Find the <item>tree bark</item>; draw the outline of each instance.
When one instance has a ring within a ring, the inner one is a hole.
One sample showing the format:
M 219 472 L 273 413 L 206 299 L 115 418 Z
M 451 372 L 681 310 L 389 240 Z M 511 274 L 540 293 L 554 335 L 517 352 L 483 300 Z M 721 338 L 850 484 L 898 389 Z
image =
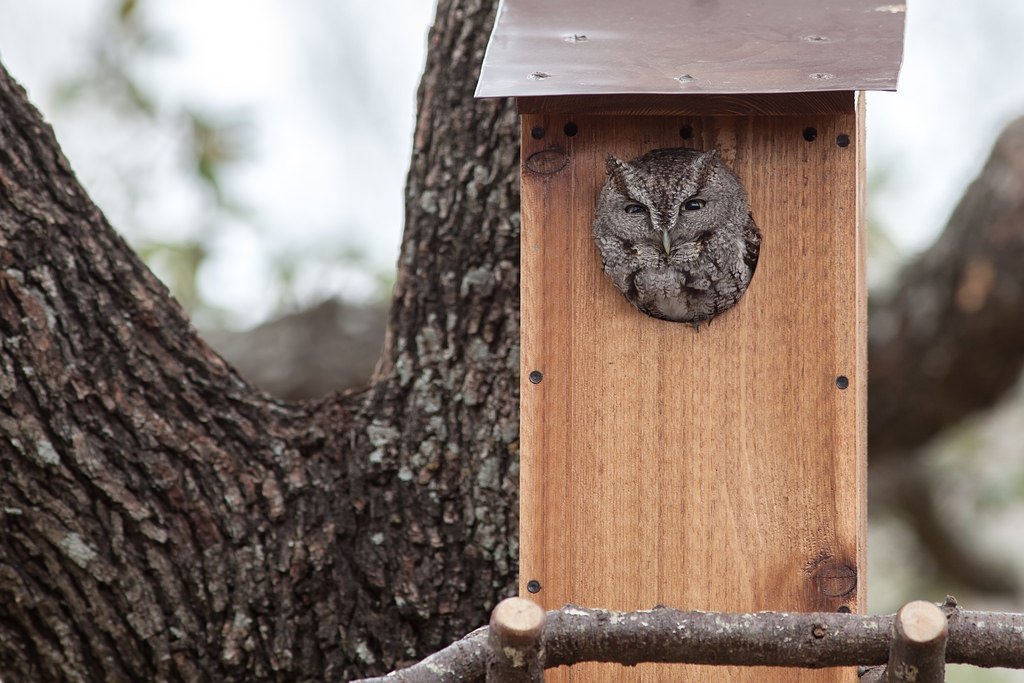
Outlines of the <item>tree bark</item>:
M 471 97 L 495 9 L 495 0 L 441 0 L 430 36 L 407 192 L 407 222 L 385 349 L 371 385 L 317 403 L 282 403 L 257 390 L 199 340 L 178 306 L 107 223 L 80 188 L 51 133 L 22 90 L 0 69 L 0 679 L 93 681 L 92 680 L 344 680 L 384 672 L 438 649 L 485 622 L 491 606 L 514 591 L 517 552 L 519 260 L 518 118 L 510 101 L 475 101 Z M 1018 307 L 984 319 L 971 309 L 989 302 L 1011 301 L 1020 284 L 1003 279 L 999 267 L 993 283 L 985 267 L 1015 251 L 987 256 L 976 249 L 1005 248 L 1016 237 L 1010 224 L 993 226 L 993 240 L 954 244 L 940 252 L 950 263 L 963 262 L 957 285 L 924 298 L 906 295 L 907 329 L 939 334 L 943 321 L 970 321 L 943 335 L 931 352 L 926 333 L 900 354 L 885 356 L 888 341 L 872 342 L 872 443 L 910 419 L 905 411 L 930 412 L 910 395 L 945 403 L 945 393 L 961 389 L 937 382 L 942 367 L 957 367 L 955 343 L 965 342 L 978 359 L 988 357 L 975 323 L 997 342 L 1004 368 L 1019 369 Z M 900 368 L 911 368 L 924 347 L 925 379 L 898 380 Z M 977 379 L 1005 387 L 1001 374 L 978 370 Z M 923 277 L 942 272 L 941 257 L 927 260 Z M 994 189 L 993 202 L 1024 189 Z M 931 315 L 930 327 L 909 325 Z M 957 415 L 947 408 L 937 413 L 944 420 Z
M 0 676 L 6 680 L 339 680 L 386 671 L 445 645 L 483 622 L 498 599 L 513 592 L 516 568 L 518 393 L 518 118 L 509 102 L 471 99 L 494 11 L 494 1 L 442 0 L 430 36 L 407 200 L 407 222 L 385 353 L 369 388 L 306 404 L 279 403 L 247 383 L 200 340 L 173 299 L 110 227 L 76 181 L 49 129 L 5 71 L 0 76 L 0 453 L 3 532 L 0 539 Z
M 1024 615 L 961 610 L 950 596 L 942 606 L 914 600 L 894 615 L 874 616 L 837 613 L 801 613 L 761 612 L 750 614 L 680 610 L 662 606 L 635 612 L 616 612 L 568 605 L 547 613 L 538 645 L 544 669 L 590 661 L 615 662 L 629 667 L 645 661 L 727 666 L 774 666 L 814 668 L 875 665 L 871 680 L 902 675 L 907 680 L 941 680 L 945 661 L 984 667 L 1024 668 L 1024 651 L 1019 634 L 1024 622 Z M 494 625 L 480 629 L 413 666 L 359 683 L 432 683 L 436 681 L 484 681 L 490 659 L 495 657 Z M 927 622 L 920 619 L 920 613 L 930 612 Z

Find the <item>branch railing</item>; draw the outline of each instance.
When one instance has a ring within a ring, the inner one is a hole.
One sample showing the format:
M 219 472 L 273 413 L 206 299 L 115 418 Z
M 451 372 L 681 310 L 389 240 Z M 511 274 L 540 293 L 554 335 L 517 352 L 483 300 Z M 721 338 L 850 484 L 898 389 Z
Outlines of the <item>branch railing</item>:
M 725 613 L 681 610 L 660 606 L 644 611 L 620 612 L 569 605 L 546 613 L 537 604 L 522 598 L 507 598 L 494 609 L 489 624 L 414 665 L 361 683 L 424 683 L 442 681 L 485 681 L 489 683 L 530 683 L 543 681 L 543 669 L 589 661 L 634 665 L 643 662 L 819 668 L 858 665 L 862 681 L 934 683 L 943 681 L 946 662 L 986 667 L 1024 668 L 1024 614 L 961 610 L 951 596 L 939 605 L 922 601 L 908 602 L 895 615 L 869 616 L 846 613 Z

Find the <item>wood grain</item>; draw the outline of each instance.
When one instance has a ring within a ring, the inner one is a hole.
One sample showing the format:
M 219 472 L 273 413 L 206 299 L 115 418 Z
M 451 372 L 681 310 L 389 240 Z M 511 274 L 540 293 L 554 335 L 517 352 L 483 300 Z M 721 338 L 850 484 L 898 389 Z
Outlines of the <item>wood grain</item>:
M 866 302 L 864 268 L 862 115 L 857 112 L 800 116 L 710 117 L 577 115 L 524 115 L 523 120 L 522 232 L 521 593 L 551 610 L 568 603 L 626 611 L 664 604 L 686 609 L 835 611 L 842 604 L 857 612 L 864 604 L 865 491 Z M 628 159 L 658 147 L 716 147 L 745 184 L 763 240 L 758 268 L 743 300 L 697 333 L 688 325 L 652 319 L 633 309 L 604 274 L 590 231 L 607 153 Z M 549 680 L 596 681 L 853 681 L 853 670 L 728 669 L 675 665 L 616 666 L 588 664 L 549 672 Z M 836 387 L 840 375 L 849 379 L 846 390 Z M 679 137 L 684 126 L 693 131 L 690 140 Z M 576 135 L 565 134 L 569 121 L 576 124 Z M 539 592 L 528 591 L 529 581 L 539 582 Z
M 565 114 L 575 116 L 587 114 L 619 115 L 722 116 L 837 114 L 853 114 L 855 107 L 855 93 L 850 91 L 809 91 L 793 93 L 703 94 L 684 96 L 666 94 L 592 95 L 527 96 L 517 98 L 517 109 L 524 114 Z

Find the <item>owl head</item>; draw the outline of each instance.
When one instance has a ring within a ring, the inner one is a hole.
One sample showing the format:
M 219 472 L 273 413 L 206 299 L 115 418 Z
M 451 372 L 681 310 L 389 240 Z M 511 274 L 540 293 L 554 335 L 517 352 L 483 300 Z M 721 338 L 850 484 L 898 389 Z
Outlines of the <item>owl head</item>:
M 684 148 L 658 149 L 627 162 L 610 155 L 606 161 L 607 178 L 597 203 L 593 234 L 607 274 L 632 304 L 654 317 L 682 321 L 706 321 L 734 304 L 744 292 L 756 265 L 761 236 L 751 216 L 746 191 L 737 176 L 721 161 L 719 150 L 703 151 Z
M 607 181 L 601 195 L 601 209 L 614 211 L 617 207 L 623 227 L 640 239 L 644 238 L 670 255 L 673 243 L 684 241 L 725 222 L 744 221 L 749 214 L 747 195 L 736 175 L 720 161 L 720 150 L 703 151 L 684 148 L 654 150 L 627 163 L 609 154 L 606 160 Z

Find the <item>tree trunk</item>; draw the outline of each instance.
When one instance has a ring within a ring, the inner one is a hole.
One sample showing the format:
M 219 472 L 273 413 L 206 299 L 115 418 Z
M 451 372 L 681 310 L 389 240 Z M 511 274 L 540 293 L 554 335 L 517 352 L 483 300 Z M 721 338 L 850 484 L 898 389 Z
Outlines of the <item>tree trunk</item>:
M 370 387 L 312 404 L 282 404 L 249 385 L 198 339 L 179 307 L 107 223 L 77 182 L 48 128 L 6 72 L 0 73 L 0 466 L 0 520 L 0 678 L 7 680 L 338 680 L 385 671 L 437 649 L 482 624 L 498 599 L 512 593 L 516 574 L 518 393 L 518 118 L 509 102 L 471 99 L 496 3 L 489 0 L 443 0 L 432 30 L 407 198 L 407 225 L 385 353 Z
M 892 297 L 871 312 L 869 349 L 872 390 L 869 402 L 872 456 L 877 462 L 921 447 L 942 430 L 976 411 L 991 406 L 1018 381 L 1024 360 L 1024 277 L 1020 274 L 1024 256 L 1024 118 L 1011 122 L 1001 134 L 982 172 L 966 191 L 938 240 L 903 271 Z
M 943 430 L 995 404 L 1019 381 L 1024 358 L 1024 279 L 1020 273 L 1024 256 L 1024 117 L 1007 124 L 982 171 L 968 187 L 938 240 L 903 271 L 891 297 L 872 308 L 869 324 L 869 438 L 871 507 L 898 507 L 913 527 L 920 544 L 930 553 L 943 578 L 981 593 L 1013 595 L 1022 589 L 1017 570 L 1006 567 L 1003 559 L 984 556 L 950 519 L 943 495 L 924 469 L 921 451 Z
M 472 94 L 496 4 L 493 0 L 441 0 L 430 38 L 407 194 L 407 222 L 384 355 L 369 387 L 305 405 L 277 402 L 250 385 L 197 338 L 180 308 L 113 231 L 76 182 L 50 131 L 13 81 L 0 69 L 0 566 L 0 678 L 7 680 L 337 680 L 383 672 L 427 654 L 483 624 L 498 599 L 514 592 L 517 546 L 519 281 L 518 119 L 509 101 L 473 101 Z M 941 294 L 961 302 L 961 312 L 988 300 L 984 263 L 974 259 L 957 287 Z M 914 391 L 937 401 L 947 385 L 898 383 L 878 371 L 871 390 L 900 407 Z M 908 306 L 918 319 L 940 307 Z M 890 428 L 886 409 L 876 414 L 881 425 Z

